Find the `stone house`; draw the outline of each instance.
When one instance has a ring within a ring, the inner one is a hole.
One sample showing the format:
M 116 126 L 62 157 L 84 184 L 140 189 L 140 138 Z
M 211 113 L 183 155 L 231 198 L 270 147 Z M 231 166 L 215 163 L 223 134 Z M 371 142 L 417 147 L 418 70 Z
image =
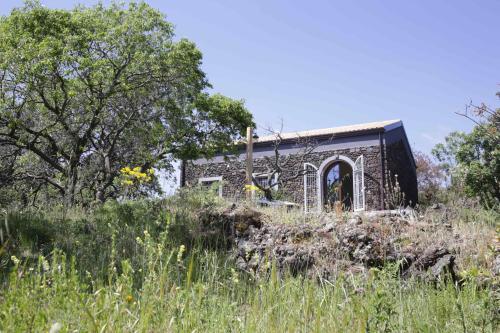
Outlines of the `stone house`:
M 376 122 L 315 130 L 281 134 L 281 141 L 278 147 L 280 158 L 286 158 L 288 172 L 302 170 L 302 174 L 278 189 L 285 199 L 300 204 L 306 212 L 319 211 L 340 202 L 344 209 L 357 211 L 389 209 L 394 204 L 393 199 L 397 194 L 404 193 L 404 199 L 398 203 L 411 206 L 417 202 L 417 182 L 415 161 L 402 122 L 398 120 Z M 238 153 L 230 156 L 218 155 L 210 160 L 200 159 L 181 163 L 181 186 L 192 186 L 198 184 L 215 188 L 220 196 L 236 199 L 245 197 L 245 144 L 238 146 Z M 267 136 L 254 139 L 253 152 L 253 166 L 256 181 L 268 181 L 268 175 L 263 173 L 269 161 L 275 154 L 275 136 Z M 305 144 L 304 138 L 315 143 L 314 149 L 306 155 L 300 155 Z

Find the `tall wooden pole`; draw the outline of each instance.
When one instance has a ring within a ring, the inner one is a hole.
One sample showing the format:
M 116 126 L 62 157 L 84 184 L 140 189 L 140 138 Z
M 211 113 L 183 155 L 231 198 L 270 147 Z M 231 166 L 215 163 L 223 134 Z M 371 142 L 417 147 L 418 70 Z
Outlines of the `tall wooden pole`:
M 247 200 L 251 200 L 252 194 L 250 187 L 253 183 L 252 181 L 253 167 L 253 128 L 251 127 L 247 127 L 247 134 L 246 157 L 246 185 L 248 185 L 248 187 L 246 187 L 246 196 Z

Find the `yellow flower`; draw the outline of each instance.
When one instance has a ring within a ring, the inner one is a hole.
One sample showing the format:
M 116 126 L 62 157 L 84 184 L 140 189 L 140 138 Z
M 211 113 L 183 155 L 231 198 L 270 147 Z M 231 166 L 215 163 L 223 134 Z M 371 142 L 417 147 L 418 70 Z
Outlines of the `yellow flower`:
M 130 303 L 133 302 L 134 299 L 132 295 L 127 295 L 126 298 L 126 302 Z
M 125 168 L 121 168 L 120 171 L 121 173 L 126 174 L 130 173 L 131 169 L 128 167 L 123 167 Z
M 260 189 L 256 186 L 252 184 L 253 185 L 247 185 L 249 184 L 245 185 L 245 189 L 248 191 L 260 191 Z
M 127 179 L 123 181 L 122 184 L 128 186 L 133 185 L 133 181 L 131 180 Z

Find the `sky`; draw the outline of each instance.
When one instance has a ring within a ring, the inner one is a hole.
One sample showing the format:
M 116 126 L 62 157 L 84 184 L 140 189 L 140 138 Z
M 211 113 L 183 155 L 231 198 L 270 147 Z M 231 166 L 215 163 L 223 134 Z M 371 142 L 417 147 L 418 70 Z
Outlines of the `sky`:
M 282 120 L 286 132 L 339 126 L 380 120 L 401 119 L 413 149 L 428 152 L 452 130 L 470 130 L 473 123 L 454 113 L 464 111 L 465 104 L 484 102 L 493 107 L 500 107 L 500 101 L 494 94 L 500 90 L 500 44 L 498 40 L 500 29 L 500 1 L 311 1 L 271 0 L 235 1 L 148 0 L 147 3 L 161 11 L 175 26 L 176 38 L 187 38 L 195 43 L 204 55 L 203 67 L 215 92 L 246 101 L 246 106 L 253 114 L 261 134 L 264 127 L 279 128 Z M 77 4 L 92 5 L 98 2 L 91 0 L 41 0 L 42 5 L 52 8 L 70 8 Z M 7 15 L 13 8 L 23 5 L 20 0 L 0 0 L 0 15 Z

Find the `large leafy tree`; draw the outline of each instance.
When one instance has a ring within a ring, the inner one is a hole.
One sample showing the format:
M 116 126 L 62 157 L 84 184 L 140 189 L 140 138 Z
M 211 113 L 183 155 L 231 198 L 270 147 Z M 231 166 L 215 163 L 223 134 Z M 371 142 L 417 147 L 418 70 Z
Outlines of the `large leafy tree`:
M 471 133 L 452 132 L 446 139 L 444 144 L 439 144 L 434 148 L 432 153 L 442 164 L 444 170 L 449 172 L 452 177 L 452 185 L 461 188 L 470 196 L 478 197 L 483 205 L 490 207 L 499 207 L 500 199 L 500 108 L 493 109 L 483 104 L 478 106 L 470 104 L 461 115 L 473 121 L 475 125 Z
M 460 146 L 456 154 L 456 159 L 458 163 L 458 174 L 463 180 L 465 186 L 464 188 L 467 194 L 479 197 L 481 202 L 488 207 L 495 207 L 500 208 L 500 108 L 492 109 L 484 105 L 476 106 L 471 106 L 472 112 L 463 114 L 476 123 L 471 133 L 466 136 L 464 141 Z
M 467 135 L 463 132 L 459 131 L 455 131 L 448 134 L 445 138 L 444 143 L 439 143 L 435 145 L 431 152 L 433 156 L 437 159 L 441 168 L 448 178 L 449 182 L 453 184 L 453 170 L 455 169 L 457 162 L 456 157 L 457 153 L 461 146 L 464 142 Z
M 145 170 L 151 168 L 168 169 L 172 158 L 188 159 L 202 155 L 210 157 L 215 151 L 229 149 L 229 144 L 241 135 L 246 127 L 253 125 L 252 117 L 241 101 L 230 99 L 221 95 L 208 95 L 207 90 L 210 86 L 201 68 L 202 54 L 193 43 L 185 39 L 175 40 L 172 26 L 160 12 L 143 3 L 132 3 L 126 6 L 113 4 L 108 7 L 101 5 L 89 8 L 79 7 L 69 11 L 48 9 L 35 2 L 27 2 L 23 8 L 13 10 L 9 16 L 0 18 L 0 130 L 0 159 L 9 165 L 10 179 L 29 180 L 57 191 L 70 204 L 77 199 L 91 198 L 102 201 L 116 195 L 119 170 L 124 166 L 139 166 Z

